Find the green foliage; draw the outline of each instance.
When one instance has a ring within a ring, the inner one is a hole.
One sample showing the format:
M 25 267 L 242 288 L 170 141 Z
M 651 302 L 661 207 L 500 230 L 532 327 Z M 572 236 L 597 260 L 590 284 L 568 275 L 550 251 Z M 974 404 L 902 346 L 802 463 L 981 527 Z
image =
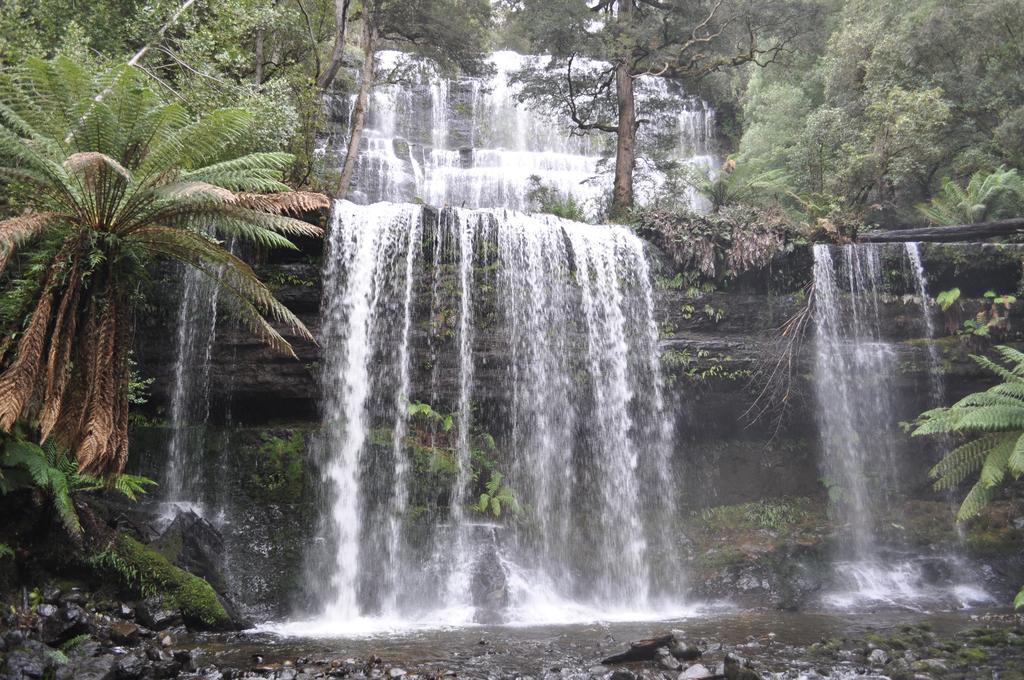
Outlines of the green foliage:
M 173 565 L 164 556 L 129 536 L 121 534 L 117 536 L 112 546 L 107 550 L 94 554 L 90 560 L 94 567 L 105 570 L 117 578 L 124 587 L 135 590 L 145 596 L 159 595 L 163 597 L 165 606 L 180 610 L 186 619 L 212 628 L 223 627 L 230 623 L 230 619 L 209 583 Z
M 961 335 L 969 335 L 990 338 L 994 331 L 1004 331 L 1007 327 L 1008 312 L 1017 302 L 1016 296 L 1008 294 L 998 294 L 994 291 L 987 291 L 983 297 L 987 305 L 978 312 L 973 319 L 965 319 L 961 328 L 957 332 Z
M 915 206 L 930 199 L 933 192 L 960 217 L 953 219 L 945 209 L 936 221 L 958 222 L 984 202 L 958 200 L 959 186 L 947 181 L 938 186 L 937 178 L 977 176 L 977 189 L 992 167 L 1020 168 L 1024 161 L 1024 78 L 1016 67 L 1024 56 L 1024 46 L 1013 37 L 1024 31 L 1024 17 L 1018 0 L 994 0 L 982 4 L 960 0 L 945 3 L 923 0 L 901 3 L 861 0 L 832 4 L 831 16 L 810 31 L 810 39 L 799 42 L 785 67 L 756 71 L 748 80 L 740 98 L 742 131 L 737 157 L 741 164 L 751 163 L 787 172 L 796 195 L 830 195 L 838 198 L 840 206 L 859 212 L 871 211 L 909 222 L 920 218 Z
M 24 489 L 35 489 L 44 494 L 50 499 L 52 507 L 66 530 L 73 536 L 80 536 L 83 530 L 74 499 L 75 495 L 80 492 L 96 491 L 106 488 L 116 491 L 134 501 L 156 482 L 145 477 L 123 474 L 111 476 L 105 481 L 91 475 L 79 472 L 77 463 L 67 451 L 50 440 L 42 446 L 26 441 L 12 438 L 4 441 L 0 456 L 0 495 Z
M 282 213 L 327 202 L 325 196 L 291 193 L 281 179 L 292 158 L 284 153 L 237 153 L 255 118 L 244 109 L 219 109 L 196 121 L 178 102 L 169 104 L 153 90 L 140 70 L 124 65 L 93 71 L 65 56 L 49 61 L 34 59 L 0 76 L 0 178 L 6 182 L 5 195 L 16 216 L 0 222 L 1 266 L 11 278 L 10 297 L 2 306 L 9 323 L 0 329 L 6 339 L 5 399 L 0 402 L 0 421 L 5 431 L 19 418 L 38 424 L 39 442 L 54 434 L 70 445 L 81 466 L 95 473 L 120 472 L 127 458 L 127 412 L 130 400 L 143 398 L 132 382 L 130 363 L 133 311 L 142 306 L 156 259 L 167 259 L 195 269 L 220 288 L 225 310 L 271 347 L 294 355 L 278 324 L 310 339 L 308 330 L 257 277 L 249 265 L 221 246 L 216 237 L 245 239 L 263 247 L 295 248 L 288 237 L 321 235 L 320 229 Z M 41 355 L 50 357 L 46 370 L 39 369 Z
M 305 433 L 293 430 L 286 438 L 269 431 L 260 433 L 261 442 L 253 469 L 252 482 L 266 491 L 290 496 L 299 492 L 303 478 L 305 458 L 307 446 Z
M 721 209 L 715 213 L 704 215 L 693 213 L 647 209 L 635 212 L 637 232 L 659 245 L 680 265 L 696 272 L 704 281 L 732 279 L 747 271 L 756 270 L 766 267 L 773 257 L 802 237 L 800 227 L 778 207 L 761 208 L 733 205 Z
M 776 199 L 785 193 L 788 181 L 786 174 L 782 169 L 761 170 L 750 164 L 727 164 L 726 168 L 720 171 L 710 171 L 702 175 L 695 183 L 695 189 L 710 202 L 712 212 L 716 213 L 724 207 L 739 204 L 760 204 Z
M 701 521 L 710 532 L 721 531 L 764 529 L 777 532 L 786 531 L 811 519 L 812 512 L 810 499 L 781 497 L 756 501 L 737 505 L 718 506 L 704 509 L 699 512 Z
M 919 417 L 912 435 L 955 435 L 973 438 L 950 451 L 930 472 L 936 491 L 954 489 L 971 476 L 977 475 L 977 479 L 962 503 L 957 515 L 959 522 L 975 517 L 985 506 L 1008 475 L 1016 479 L 1024 474 L 1024 353 L 1006 346 L 996 347 L 1002 361 L 998 363 L 983 356 L 971 357 L 981 366 L 1002 378 L 1003 382 L 985 391 L 969 395 L 951 406 L 927 411 Z
M 439 426 L 442 432 L 447 433 L 451 431 L 454 423 L 454 414 L 443 414 L 435 411 L 429 403 L 415 402 L 408 405 L 408 415 L 412 418 L 420 418 L 426 422 Z
M 4 543 L 0 543 L 0 559 L 8 558 L 13 559 L 15 556 L 14 550 Z
M 1003 166 L 991 172 L 979 171 L 973 174 L 964 188 L 948 177 L 944 179 L 940 190 L 929 203 L 920 205 L 917 209 L 931 222 L 938 225 L 967 224 L 1018 216 L 1024 206 L 1024 178 L 1015 170 Z
M 529 179 L 530 187 L 527 193 L 527 200 L 535 211 L 542 213 L 551 214 L 566 219 L 579 222 L 587 222 L 587 216 L 583 207 L 577 200 L 573 194 L 564 194 L 554 187 L 543 183 L 539 175 L 532 175 Z
M 944 311 L 946 311 L 959 300 L 961 293 L 960 288 L 953 288 L 949 290 L 940 292 L 935 299 L 936 304 Z
M 520 510 L 519 504 L 512 489 L 503 483 L 504 479 L 500 472 L 492 471 L 489 479 L 485 485 L 485 491 L 481 494 L 478 502 L 474 507 L 479 513 L 490 514 L 497 518 L 501 516 L 503 508 L 511 510 L 513 514 L 518 514 Z

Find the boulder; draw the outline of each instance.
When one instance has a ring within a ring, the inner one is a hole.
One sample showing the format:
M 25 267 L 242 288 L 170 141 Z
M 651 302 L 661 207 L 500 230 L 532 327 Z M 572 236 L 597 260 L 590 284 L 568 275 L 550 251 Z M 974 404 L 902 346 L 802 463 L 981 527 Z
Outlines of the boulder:
M 143 656 L 139 654 L 130 654 L 123 657 L 117 663 L 118 677 L 124 680 L 134 680 L 141 677 L 147 666 L 147 659 Z
M 496 545 L 490 543 L 479 555 L 473 573 L 471 585 L 472 602 L 475 608 L 474 621 L 478 623 L 491 624 L 504 623 L 510 599 L 507 576 L 501 562 Z
M 182 623 L 181 611 L 165 608 L 163 598 L 154 595 L 142 601 L 136 605 L 135 612 L 136 618 L 149 628 L 156 631 L 161 631 Z
M 748 662 L 740 657 L 731 654 L 727 654 L 724 660 L 723 669 L 723 674 L 726 680 L 762 680 L 761 676 L 749 666 Z
M 59 668 L 55 676 L 56 680 L 116 680 L 118 673 L 118 660 L 110 655 L 72 660 L 67 664 Z
M 6 675 L 4 676 L 6 680 L 34 680 L 41 679 L 55 668 L 57 664 L 52 652 L 46 645 L 34 640 L 26 640 L 22 645 L 7 656 L 5 668 Z
M 706 678 L 712 678 L 715 674 L 706 667 L 700 664 L 694 664 L 681 673 L 676 680 L 703 680 Z
M 39 618 L 39 636 L 44 643 L 52 645 L 60 643 L 82 634 L 89 632 L 90 624 L 88 615 L 79 605 L 69 604 L 63 607 L 50 604 L 42 604 L 37 607 L 37 614 Z
M 224 540 L 219 531 L 196 513 L 190 510 L 178 514 L 164 532 L 150 546 L 162 554 L 175 565 L 205 580 L 219 593 L 226 593 L 227 585 L 221 566 L 221 558 L 224 553 Z

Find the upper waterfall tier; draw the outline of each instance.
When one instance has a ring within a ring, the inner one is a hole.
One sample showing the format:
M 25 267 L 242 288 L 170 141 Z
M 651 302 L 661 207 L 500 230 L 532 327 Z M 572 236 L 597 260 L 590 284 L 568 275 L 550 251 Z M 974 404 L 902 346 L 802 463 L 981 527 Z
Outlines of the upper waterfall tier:
M 435 206 L 478 207 L 504 207 L 519 210 L 534 210 L 529 194 L 539 183 L 566 196 L 573 195 L 590 214 L 598 215 L 610 190 L 614 138 L 604 133 L 572 134 L 565 121 L 553 118 L 517 101 L 518 88 L 513 75 L 524 67 L 544 68 L 547 58 L 497 51 L 489 59 L 493 74 L 487 77 L 443 78 L 433 65 L 400 52 L 388 51 L 378 53 L 378 82 L 371 99 L 351 199 L 359 203 L 421 201 Z M 669 163 L 710 169 L 716 165 L 714 111 L 705 101 L 689 96 L 662 78 L 639 78 L 636 91 L 640 113 L 655 107 L 659 111 L 641 126 L 639 143 L 642 159 L 658 159 L 660 168 Z M 341 167 L 352 98 L 334 107 L 334 129 L 325 149 L 328 166 Z M 664 181 L 664 174 L 650 162 L 639 164 L 637 189 L 640 200 L 651 196 Z M 402 74 L 398 84 L 386 84 L 397 72 Z M 595 68 L 594 64 L 579 63 L 579 69 Z

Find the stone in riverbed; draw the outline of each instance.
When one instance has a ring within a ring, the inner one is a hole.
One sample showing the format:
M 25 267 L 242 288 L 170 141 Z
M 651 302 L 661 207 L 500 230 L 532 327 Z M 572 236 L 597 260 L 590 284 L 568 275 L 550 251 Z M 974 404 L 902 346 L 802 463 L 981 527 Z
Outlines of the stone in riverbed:
M 881 649 L 874 649 L 868 656 L 869 663 L 873 666 L 882 666 L 888 663 L 890 659 L 887 653 Z
M 130 654 L 123 657 L 119 660 L 117 665 L 118 677 L 124 680 L 134 680 L 142 675 L 146 668 L 147 664 L 146 658 L 138 654 Z
M 672 655 L 676 658 L 683 661 L 694 661 L 702 656 L 702 651 L 694 645 L 688 643 L 677 638 L 677 641 L 672 645 L 671 650 Z
M 680 662 L 673 656 L 668 647 L 661 647 L 656 650 L 656 656 L 658 664 L 660 667 L 666 670 L 673 671 L 679 670 L 682 666 Z
M 55 676 L 56 680 L 115 680 L 118 675 L 118 660 L 112 656 L 106 655 L 98 657 L 73 660 L 59 668 Z
M 727 654 L 723 664 L 723 674 L 727 680 L 762 680 L 761 676 L 749 666 L 747 662 L 742 658 L 731 654 Z
M 676 680 L 701 680 L 710 677 L 714 675 L 711 670 L 701 664 L 694 664 L 681 673 Z
M 617 669 L 610 674 L 608 680 L 636 680 L 636 675 L 632 672 L 626 669 Z

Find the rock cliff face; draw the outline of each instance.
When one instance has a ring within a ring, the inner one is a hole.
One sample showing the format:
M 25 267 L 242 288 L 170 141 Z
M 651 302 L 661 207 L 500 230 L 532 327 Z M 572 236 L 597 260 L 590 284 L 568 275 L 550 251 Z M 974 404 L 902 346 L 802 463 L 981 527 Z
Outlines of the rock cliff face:
M 810 250 L 802 247 L 777 258 L 766 271 L 749 273 L 725 287 L 696 296 L 678 286 L 675 265 L 651 248 L 666 393 L 675 422 L 674 462 L 685 485 L 685 511 L 787 496 L 825 499 L 819 466 L 820 450 L 813 385 L 813 323 L 793 351 L 787 409 L 772 409 L 756 420 L 765 373 L 778 357 L 779 328 L 806 307 L 812 266 Z M 210 429 L 196 472 L 209 480 L 205 501 L 223 512 L 226 550 L 233 554 L 228 586 L 255 617 L 282 613 L 253 606 L 286 601 L 300 577 L 305 544 L 314 532 L 319 506 L 317 435 L 321 394 L 317 376 L 321 349 L 312 343 L 296 343 L 297 359 L 275 355 L 229 324 L 221 324 L 210 366 Z M 985 306 L 984 292 L 1016 292 L 1021 276 L 1022 251 L 1012 247 L 972 245 L 924 245 L 921 252 L 930 294 L 959 286 L 963 297 L 945 313 L 936 311 L 939 369 L 950 401 L 987 383 L 986 377 L 968 357 L 984 344 L 953 332 Z M 901 245 L 886 248 L 881 259 L 892 292 L 881 299 L 879 323 L 896 352 L 896 421 L 907 421 L 931 405 L 928 384 L 936 363 L 927 346 L 920 301 Z M 142 375 L 154 378 L 147 425 L 134 428 L 140 469 L 159 478 L 165 429 L 162 422 L 172 381 L 171 313 L 140 330 L 139 357 Z M 302 253 L 285 260 L 268 260 L 257 267 L 279 296 L 316 334 L 321 300 L 321 250 L 309 243 Z M 479 324 L 474 348 L 476 417 L 490 432 L 502 432 L 502 377 L 508 365 L 500 342 L 505 332 L 498 324 Z M 897 441 L 906 496 L 929 498 L 926 471 L 940 452 L 900 434 Z M 458 384 L 457 352 L 442 349 L 435 374 L 435 409 L 455 411 Z M 411 331 L 414 344 L 430 342 L 430 309 L 419 309 Z M 432 366 L 414 366 L 413 385 L 427 385 Z M 1016 337 L 1017 313 L 1011 313 L 1007 340 Z M 430 394 L 412 393 L 412 400 L 430 401 Z M 477 299 L 478 310 L 486 310 L 486 300 Z M 455 343 L 454 333 L 441 342 Z

